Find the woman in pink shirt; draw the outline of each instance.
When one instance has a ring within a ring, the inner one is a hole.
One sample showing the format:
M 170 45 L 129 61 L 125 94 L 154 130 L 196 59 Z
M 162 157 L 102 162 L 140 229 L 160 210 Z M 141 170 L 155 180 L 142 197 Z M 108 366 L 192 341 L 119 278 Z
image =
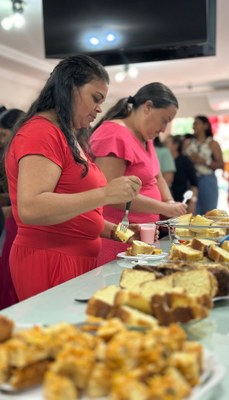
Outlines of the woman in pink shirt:
M 134 175 L 138 176 L 143 183 L 139 194 L 131 203 L 129 218 L 131 223 L 139 223 L 154 222 L 160 219 L 160 214 L 169 217 L 176 217 L 186 213 L 186 206 L 173 200 L 170 190 L 160 171 L 159 162 L 152 142 L 160 133 L 165 131 L 168 123 L 175 117 L 178 107 L 177 99 L 168 87 L 160 83 L 151 83 L 143 87 L 133 96 L 119 100 L 106 114 L 96 126 L 90 140 L 93 153 L 96 158 L 96 162 L 106 176 L 108 182 L 116 177 Z M 98 266 L 115 258 L 118 252 L 124 251 L 127 246 L 120 243 L 103 239 L 103 243 L 99 258 Z M 116 225 L 123 217 L 124 204 L 104 207 L 104 217 Z

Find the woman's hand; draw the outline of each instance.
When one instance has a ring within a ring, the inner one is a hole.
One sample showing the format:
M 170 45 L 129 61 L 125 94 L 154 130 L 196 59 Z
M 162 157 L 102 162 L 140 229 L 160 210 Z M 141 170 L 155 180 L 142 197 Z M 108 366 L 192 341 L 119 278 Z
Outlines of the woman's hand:
M 141 226 L 137 224 L 131 224 L 127 227 L 134 232 L 136 233 L 129 239 L 127 243 L 132 243 L 134 239 L 135 240 L 140 240 L 140 234 Z
M 166 206 L 165 206 L 164 207 L 163 215 L 164 215 L 167 217 L 177 217 L 179 216 L 187 213 L 187 205 L 179 202 L 175 202 L 173 203 L 166 203 Z M 164 206 L 165 204 L 164 202 Z
M 206 165 L 204 164 L 206 164 L 206 160 L 198 155 L 197 153 L 194 153 L 189 156 L 189 157 L 194 164 Z
M 111 204 L 116 204 L 125 203 L 132 200 L 134 198 L 138 195 L 140 189 L 142 184 L 140 179 L 136 176 L 121 176 L 123 177 L 116 178 L 112 180 L 104 187 L 105 193 L 105 199 L 106 205 Z

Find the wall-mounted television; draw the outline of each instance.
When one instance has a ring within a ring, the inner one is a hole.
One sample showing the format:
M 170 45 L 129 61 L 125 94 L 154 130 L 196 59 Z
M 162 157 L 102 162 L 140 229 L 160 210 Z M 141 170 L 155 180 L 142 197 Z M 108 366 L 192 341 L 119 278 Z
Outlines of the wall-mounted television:
M 144 0 L 136 2 L 132 0 L 43 0 L 43 11 L 45 54 L 46 58 L 63 58 L 70 55 L 84 53 L 96 58 L 104 65 L 113 65 L 196 57 L 216 55 L 216 0 Z

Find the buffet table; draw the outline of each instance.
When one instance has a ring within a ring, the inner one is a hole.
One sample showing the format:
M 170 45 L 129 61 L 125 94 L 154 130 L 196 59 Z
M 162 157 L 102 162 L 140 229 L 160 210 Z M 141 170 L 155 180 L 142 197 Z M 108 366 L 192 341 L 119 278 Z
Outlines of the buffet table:
M 118 284 L 120 275 L 124 267 L 131 267 L 130 261 L 120 260 L 115 260 L 107 264 L 49 290 L 1 311 L 1 314 L 5 315 L 15 321 L 16 324 L 28 327 L 32 324 L 51 324 L 63 321 L 74 323 L 83 322 L 85 319 L 86 301 L 97 290 L 108 285 L 114 284 Z M 217 301 L 208 319 L 210 322 L 211 329 L 207 336 L 200 339 L 203 344 L 210 350 L 214 352 L 220 363 L 224 365 L 226 372 L 225 377 L 207 399 L 214 400 L 228 400 L 229 394 L 229 300 Z M 163 251 L 168 252 L 171 244 L 168 239 L 162 239 L 159 244 Z M 16 396 L 7 395 L 6 399 L 14 398 L 16 400 Z M 0 399 L 4 398 L 0 394 Z

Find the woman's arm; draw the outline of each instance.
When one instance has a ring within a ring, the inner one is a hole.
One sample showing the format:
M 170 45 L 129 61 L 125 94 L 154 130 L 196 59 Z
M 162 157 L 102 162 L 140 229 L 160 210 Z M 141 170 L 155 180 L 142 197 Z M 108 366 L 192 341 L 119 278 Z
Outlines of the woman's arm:
M 131 207 L 131 212 L 140 212 L 149 213 L 162 214 L 169 217 L 175 217 L 186 213 L 186 206 L 180 203 L 168 203 L 174 201 L 168 187 L 160 173 L 159 179 L 159 183 L 162 187 L 163 195 L 163 201 L 156 200 L 140 194 L 132 200 Z M 101 169 L 105 175 L 108 182 L 115 178 L 122 176 L 125 172 L 126 168 L 126 164 L 124 160 L 116 157 L 111 156 L 109 157 L 97 157 L 96 162 Z M 113 204 L 113 206 L 119 209 L 124 209 L 126 204 Z M 118 190 L 121 191 L 121 186 Z
M 20 219 L 26 224 L 47 225 L 51 225 L 64 222 L 76 216 L 102 206 L 119 202 L 125 203 L 133 199 L 139 191 L 142 182 L 136 176 L 123 177 L 113 180 L 107 185 L 101 188 L 89 190 L 81 193 L 73 194 L 54 193 L 55 188 L 61 175 L 61 169 L 59 166 L 43 156 L 34 155 L 23 157 L 19 162 L 18 189 L 17 193 L 18 203 L 18 211 Z
M 210 168 L 214 170 L 218 169 L 222 169 L 224 168 L 224 164 L 222 151 L 220 146 L 218 142 L 214 140 L 212 140 L 211 145 L 212 152 L 213 156 L 213 159 L 210 165 L 208 165 L 209 167 Z
M 168 186 L 171 187 L 174 180 L 174 172 L 170 171 L 166 171 L 168 172 L 164 172 L 162 173 L 163 177 L 165 180 Z
M 157 177 L 157 181 L 160 192 L 161 193 L 162 201 L 168 202 L 169 201 L 174 201 L 173 197 L 172 196 L 171 192 L 168 185 L 161 172 L 160 172 L 158 176 Z

